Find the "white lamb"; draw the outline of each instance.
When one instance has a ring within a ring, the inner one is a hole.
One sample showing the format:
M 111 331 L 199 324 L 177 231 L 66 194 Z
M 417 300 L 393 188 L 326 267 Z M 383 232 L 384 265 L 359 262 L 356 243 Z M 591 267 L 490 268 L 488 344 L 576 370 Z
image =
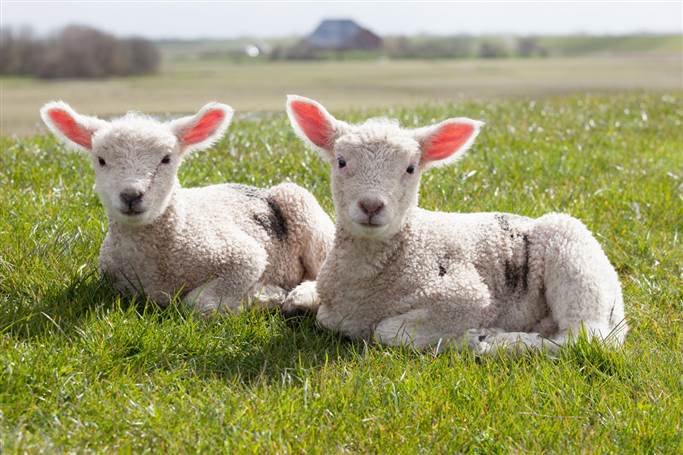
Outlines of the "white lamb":
M 415 130 L 403 129 L 395 122 L 378 118 L 355 126 L 335 119 L 317 101 L 290 95 L 287 105 L 288 116 L 297 133 L 332 165 L 332 187 L 337 219 L 335 242 L 318 277 L 317 286 L 320 302 L 317 319 L 321 325 L 354 338 L 374 339 L 389 345 L 408 345 L 421 349 L 429 346 L 458 348 L 469 347 L 480 354 L 499 347 L 515 350 L 526 347 L 555 349 L 585 330 L 589 336 L 621 344 L 627 331 L 619 278 L 596 240 L 581 222 L 565 214 L 549 214 L 536 219 L 504 213 L 453 213 L 431 212 L 417 207 L 420 176 L 424 170 L 454 162 L 471 146 L 483 123 L 465 118 L 456 118 Z
M 264 190 L 235 183 L 185 189 L 178 182 L 177 171 L 184 158 L 192 151 L 207 148 L 224 134 L 233 114 L 229 106 L 216 103 L 207 104 L 195 115 L 164 123 L 139 114 L 131 113 L 110 122 L 78 114 L 62 101 L 45 104 L 41 111 L 42 119 L 54 134 L 68 144 L 87 152 L 92 160 L 96 176 L 96 188 L 108 216 L 108 231 L 100 251 L 100 268 L 120 292 L 143 293 L 165 307 L 175 294 L 184 295 L 184 300 L 204 315 L 223 310 L 238 311 L 246 300 L 253 299 L 267 306 L 286 305 L 287 309 L 300 309 L 316 302 L 315 285 L 314 280 L 332 243 L 334 231 L 333 223 L 310 193 L 297 185 L 285 183 Z

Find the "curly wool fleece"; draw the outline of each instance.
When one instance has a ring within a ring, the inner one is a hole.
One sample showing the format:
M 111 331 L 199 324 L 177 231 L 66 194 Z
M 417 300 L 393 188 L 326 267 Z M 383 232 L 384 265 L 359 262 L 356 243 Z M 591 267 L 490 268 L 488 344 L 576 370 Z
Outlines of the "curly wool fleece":
M 563 214 L 549 214 L 536 219 L 501 213 L 447 213 L 427 211 L 417 207 L 420 174 L 428 168 L 454 162 L 473 142 L 483 123 L 461 117 L 416 130 L 401 129 L 396 122 L 381 119 L 354 126 L 334 119 L 318 102 L 293 95 L 288 99 L 288 114 L 296 132 L 332 166 L 332 190 L 337 214 L 336 239 L 317 281 L 320 303 L 317 319 L 321 325 L 353 338 L 374 339 L 390 345 L 409 345 L 420 349 L 431 346 L 467 348 L 484 353 L 499 347 L 513 350 L 544 347 L 554 350 L 585 329 L 588 335 L 621 345 L 627 330 L 619 278 L 597 241 L 580 221 Z
M 184 295 L 185 301 L 203 313 L 225 310 L 239 310 L 245 300 L 253 298 L 266 305 L 285 305 L 290 309 L 313 306 L 317 300 L 314 283 L 304 281 L 314 280 L 332 243 L 334 225 L 310 193 L 297 185 L 286 183 L 266 189 L 230 184 L 185 189 L 180 186 L 177 177 L 178 168 L 189 152 L 207 148 L 223 135 L 232 117 L 232 108 L 218 103 L 207 104 L 195 115 L 165 123 L 137 114 L 130 114 L 110 122 L 78 114 L 63 102 L 47 103 L 41 111 L 42 118 L 55 135 L 68 144 L 86 152 L 92 160 L 96 176 L 96 188 L 107 212 L 109 228 L 100 251 L 100 265 L 103 273 L 110 276 L 116 288 L 123 292 L 145 294 L 165 306 L 175 294 Z

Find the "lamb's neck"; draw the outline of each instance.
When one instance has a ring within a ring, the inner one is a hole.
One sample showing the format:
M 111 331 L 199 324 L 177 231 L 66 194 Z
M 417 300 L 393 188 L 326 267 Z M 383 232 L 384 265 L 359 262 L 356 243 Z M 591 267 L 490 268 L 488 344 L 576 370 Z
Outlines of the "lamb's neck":
M 344 262 L 349 262 L 359 266 L 359 270 L 366 269 L 365 272 L 373 271 L 379 273 L 386 268 L 396 264 L 406 247 L 406 241 L 410 236 L 410 225 L 406 224 L 399 232 L 390 237 L 383 239 L 365 238 L 355 237 L 349 232 L 342 227 L 338 226 L 336 231 L 334 247 L 344 258 Z
M 175 191 L 174 191 L 164 212 L 150 223 L 141 225 L 137 225 L 122 223 L 108 216 L 109 224 L 109 229 L 112 233 L 128 237 L 150 237 L 161 239 L 168 239 L 173 238 L 178 226 L 178 221 L 182 213 L 182 205 L 178 199 Z

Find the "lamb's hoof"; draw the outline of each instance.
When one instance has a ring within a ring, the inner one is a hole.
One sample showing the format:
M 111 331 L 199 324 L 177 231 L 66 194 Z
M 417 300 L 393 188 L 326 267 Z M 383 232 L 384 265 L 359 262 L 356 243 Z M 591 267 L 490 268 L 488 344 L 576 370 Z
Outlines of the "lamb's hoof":
M 207 319 L 224 314 L 239 313 L 244 309 L 240 301 L 234 301 L 216 296 L 214 290 L 209 286 L 204 286 L 196 288 L 187 294 L 183 299 L 183 303 L 195 313 Z
M 220 301 L 209 296 L 203 295 L 199 292 L 188 294 L 184 300 L 184 304 L 197 314 L 206 319 L 212 318 L 222 313 L 231 312 L 230 309 L 222 305 Z M 239 312 L 239 309 L 235 310 Z
M 218 306 L 211 298 L 207 296 L 203 287 L 198 287 L 187 294 L 183 299 L 183 303 L 194 312 L 205 317 L 209 317 L 216 312 Z
M 472 329 L 467 332 L 465 337 L 469 344 L 469 349 L 477 355 L 482 355 L 491 354 L 497 351 L 504 351 L 511 354 L 522 354 L 534 350 L 541 349 L 545 346 L 543 337 L 537 333 L 515 332 L 507 332 L 497 329 Z
M 282 305 L 282 311 L 288 315 L 316 314 L 320 303 L 319 300 L 316 288 L 316 281 L 307 281 L 300 284 L 291 291 L 289 292 Z
M 485 355 L 490 353 L 496 348 L 492 341 L 492 337 L 501 331 L 494 329 L 468 329 L 464 336 L 464 344 L 466 348 L 477 355 Z
M 252 299 L 258 302 L 263 306 L 269 308 L 275 308 L 280 306 L 287 296 L 287 292 L 281 287 L 273 285 L 263 285 L 252 294 Z

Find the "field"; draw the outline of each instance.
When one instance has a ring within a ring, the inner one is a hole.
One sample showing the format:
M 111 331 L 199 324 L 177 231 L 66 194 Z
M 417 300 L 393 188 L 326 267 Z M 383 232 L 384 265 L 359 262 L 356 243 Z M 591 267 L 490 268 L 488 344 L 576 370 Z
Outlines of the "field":
M 415 352 L 347 341 L 317 328 L 311 317 L 286 318 L 278 312 L 252 312 L 203 321 L 178 306 L 160 312 L 151 304 L 118 298 L 97 276 L 97 251 L 107 228 L 103 210 L 94 192 L 89 160 L 66 150 L 49 137 L 0 138 L 0 316 L 0 451 L 192 452 L 196 451 L 416 453 L 548 451 L 681 453 L 683 449 L 683 250 L 679 239 L 683 228 L 683 92 L 621 93 L 473 101 L 334 113 L 351 122 L 370 114 L 389 114 L 412 126 L 458 114 L 486 120 L 487 126 L 469 156 L 454 168 L 436 169 L 423 177 L 421 206 L 451 211 L 511 211 L 534 217 L 555 209 L 580 217 L 598 237 L 622 278 L 630 333 L 622 350 L 612 351 L 582 341 L 553 360 L 543 355 L 500 356 L 479 359 L 467 354 Z M 235 181 L 265 186 L 288 178 L 310 189 L 331 214 L 332 208 L 326 167 L 294 137 L 282 113 L 256 119 L 244 117 L 233 123 L 224 142 L 186 161 L 179 180 L 186 186 Z M 164 105 L 187 110 L 192 88 L 208 94 L 207 86 L 194 85 Z M 119 111 L 133 97 L 127 100 L 108 99 L 110 111 Z M 242 106 L 238 90 L 217 97 Z M 94 106 L 96 102 L 78 97 L 76 106 Z M 281 80 L 263 90 L 273 96 Z M 54 97 L 49 89 L 41 89 L 45 99 Z M 387 90 L 401 91 L 398 83 Z
M 529 36 L 525 37 L 505 35 L 474 36 L 470 35 L 441 36 L 431 35 L 401 36 L 384 36 L 382 49 L 373 50 L 345 52 L 343 59 L 375 59 L 387 56 L 391 58 L 419 58 L 423 59 L 464 58 L 477 58 L 483 44 L 492 45 L 508 57 L 524 57 L 520 52 L 520 40 L 534 43 L 532 54 L 538 56 L 541 50 L 543 55 L 554 57 L 620 57 L 673 54 L 680 54 L 683 48 L 680 34 L 635 34 L 624 35 L 593 35 L 579 34 L 575 35 Z M 257 43 L 268 48 L 290 49 L 297 46 L 302 37 L 291 36 L 284 38 L 265 39 L 245 37 L 226 39 L 164 40 L 155 43 L 162 52 L 164 58 L 169 60 L 188 59 L 215 59 L 248 60 L 244 53 L 244 47 Z M 340 56 L 336 52 L 316 54 L 318 58 L 337 60 Z M 272 55 L 260 55 L 262 61 L 272 60 Z
M 232 63 L 227 60 L 188 60 L 166 59 L 159 74 L 145 77 L 115 78 L 104 80 L 74 80 L 43 82 L 28 78 L 0 78 L 0 135 L 31 135 L 45 130 L 38 126 L 38 110 L 46 101 L 62 98 L 81 111 L 103 116 L 118 115 L 131 109 L 151 113 L 192 113 L 206 101 L 218 100 L 233 106 L 240 115 L 252 115 L 267 112 L 283 112 L 286 93 L 295 93 L 317 98 L 333 109 L 346 109 L 358 107 L 411 106 L 425 102 L 458 103 L 469 100 L 485 100 L 526 96 L 539 97 L 580 92 L 606 93 L 623 90 L 683 90 L 683 60 L 679 53 L 664 52 L 639 55 L 537 59 L 449 60 L 370 60 L 307 62 L 254 62 Z

